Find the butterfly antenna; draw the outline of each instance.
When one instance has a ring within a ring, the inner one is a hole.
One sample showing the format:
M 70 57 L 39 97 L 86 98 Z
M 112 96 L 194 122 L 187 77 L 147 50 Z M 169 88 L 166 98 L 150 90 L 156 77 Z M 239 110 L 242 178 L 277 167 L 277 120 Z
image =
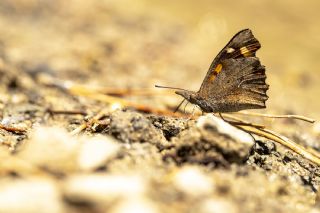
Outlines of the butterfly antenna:
M 159 88 L 172 89 L 185 91 L 189 91 L 181 88 L 173 87 L 165 86 L 155 85 L 156 88 Z

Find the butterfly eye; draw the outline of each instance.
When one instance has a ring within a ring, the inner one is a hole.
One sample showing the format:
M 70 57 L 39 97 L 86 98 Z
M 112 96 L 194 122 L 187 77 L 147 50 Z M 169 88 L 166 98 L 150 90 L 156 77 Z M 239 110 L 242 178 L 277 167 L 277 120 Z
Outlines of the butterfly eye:
M 233 48 L 227 48 L 226 52 L 228 53 L 232 53 L 236 50 Z

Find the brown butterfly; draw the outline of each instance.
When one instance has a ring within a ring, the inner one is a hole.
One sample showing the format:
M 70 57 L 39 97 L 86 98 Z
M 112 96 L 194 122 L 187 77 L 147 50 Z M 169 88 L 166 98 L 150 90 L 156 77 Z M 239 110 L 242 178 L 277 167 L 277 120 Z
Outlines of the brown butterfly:
M 177 88 L 172 89 L 178 89 L 175 93 L 182 96 L 191 103 L 197 105 L 205 112 L 235 112 L 246 109 L 253 109 L 264 108 L 266 107 L 265 103 L 268 98 L 266 92 L 270 86 L 264 81 L 266 80 L 265 67 L 260 63 L 259 59 L 255 55 L 256 52 L 261 46 L 259 42 L 253 35 L 250 29 L 244 29 L 236 34 L 220 52 L 213 61 L 204 79 L 199 91 L 195 92 Z M 171 88 L 169 87 L 161 87 L 164 88 Z

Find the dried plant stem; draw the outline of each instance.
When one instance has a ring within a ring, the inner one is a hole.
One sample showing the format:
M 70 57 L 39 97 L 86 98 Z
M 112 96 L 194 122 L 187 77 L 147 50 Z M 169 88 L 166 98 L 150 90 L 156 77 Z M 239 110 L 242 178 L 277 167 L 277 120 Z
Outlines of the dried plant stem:
M 225 118 L 231 119 L 233 120 L 225 120 L 228 122 L 233 124 L 234 125 L 241 125 L 252 126 L 258 128 L 265 128 L 265 126 L 264 125 L 256 124 L 249 122 L 244 121 L 241 119 L 237 117 L 233 116 L 229 114 L 223 114 L 224 119 Z
M 75 129 L 69 134 L 73 135 L 77 135 L 78 134 L 88 127 L 88 125 L 94 122 L 95 121 L 99 120 L 107 113 L 106 110 L 107 109 L 104 109 L 102 110 L 91 119 L 89 120 L 91 121 L 85 122 Z
M 275 141 L 292 150 L 303 157 L 320 166 L 320 161 L 319 154 L 312 154 L 316 151 L 311 152 L 302 146 L 298 144 L 297 144 L 285 137 L 276 133 L 271 130 L 265 129 L 261 129 L 253 127 L 240 125 L 237 125 L 237 127 L 247 132 L 258 135 L 265 138 Z
M 85 122 L 83 123 L 75 129 L 69 133 L 74 136 L 75 135 L 77 135 L 85 129 L 87 128 L 88 124 L 89 123 Z
M 308 151 L 309 152 L 318 157 L 319 159 L 320 157 L 320 153 L 317 151 L 309 147 L 306 148 Z
M 304 121 L 312 123 L 316 122 L 315 121 L 315 119 L 314 119 L 299 115 L 277 115 L 267 114 L 257 113 L 242 111 L 243 112 L 238 112 L 235 114 L 239 114 L 251 116 L 255 116 L 271 118 L 290 118 Z
M 87 113 L 83 111 L 77 110 L 61 110 L 47 109 L 47 112 L 51 115 L 56 115 L 60 114 L 69 115 L 85 115 L 83 116 L 87 115 Z
M 26 130 L 21 128 L 11 127 L 10 127 L 0 124 L 0 129 L 7 130 L 5 131 L 16 133 L 22 133 L 26 132 Z

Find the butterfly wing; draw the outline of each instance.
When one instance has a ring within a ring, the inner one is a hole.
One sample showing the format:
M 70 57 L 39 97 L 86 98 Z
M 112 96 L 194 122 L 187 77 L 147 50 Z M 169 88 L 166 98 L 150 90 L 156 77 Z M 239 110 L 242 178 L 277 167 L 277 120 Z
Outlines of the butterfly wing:
M 266 92 L 270 86 L 265 83 L 266 76 L 265 73 L 265 68 L 260 63 L 259 59 L 255 57 L 246 57 L 248 58 L 228 59 L 221 62 L 221 71 L 215 79 L 211 87 L 207 89 L 209 95 L 207 96 L 213 112 L 232 112 L 246 109 L 261 108 L 265 108 L 265 103 L 268 98 Z
M 268 98 L 266 92 L 269 86 L 265 82 L 266 77 L 265 72 L 265 68 L 260 63 L 259 59 L 255 56 L 255 52 L 260 48 L 260 44 L 249 29 L 245 29 L 236 34 L 224 48 L 220 52 L 214 60 L 211 65 L 198 93 L 200 97 L 206 97 L 212 107 L 212 112 L 231 112 L 245 109 L 260 108 L 265 108 L 265 102 Z

